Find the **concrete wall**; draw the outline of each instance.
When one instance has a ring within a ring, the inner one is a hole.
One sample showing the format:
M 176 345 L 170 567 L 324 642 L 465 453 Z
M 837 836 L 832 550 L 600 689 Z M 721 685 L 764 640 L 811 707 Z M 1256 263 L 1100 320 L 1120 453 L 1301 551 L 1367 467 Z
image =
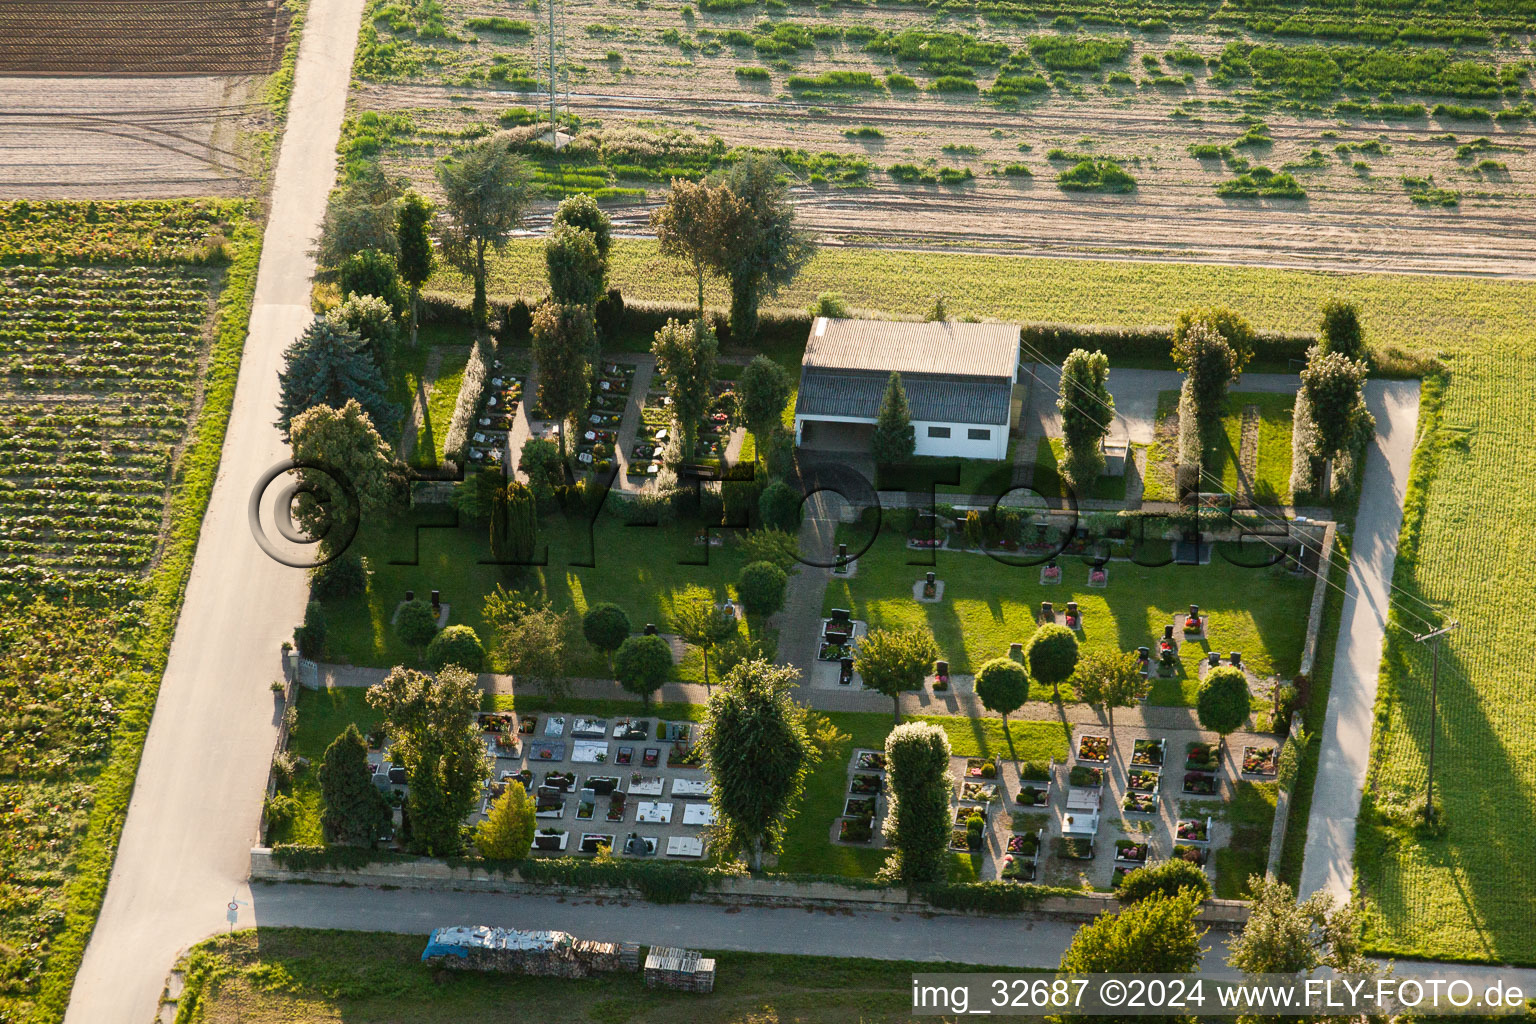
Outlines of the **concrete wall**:
M 635 890 L 586 888 L 523 880 L 514 872 L 506 875 L 471 866 L 458 866 L 427 858 L 373 864 L 357 871 L 341 868 L 291 871 L 275 863 L 270 849 L 259 847 L 250 850 L 251 881 L 304 882 L 549 895 L 582 895 L 613 898 L 635 898 Z M 821 906 L 860 910 L 885 910 L 905 912 L 963 914 L 911 901 L 903 888 L 861 889 L 845 887 L 832 882 L 804 882 L 745 877 L 721 879 L 714 888 L 693 898 L 693 902 L 760 905 Z M 1062 918 L 1085 921 L 1120 906 L 1111 894 L 1086 892 L 1082 895 L 1046 897 L 1018 916 L 1029 918 Z M 1247 918 L 1249 906 L 1243 901 L 1210 900 L 1201 908 L 1200 921 L 1217 928 L 1238 929 Z
M 1005 458 L 1007 449 L 1008 429 L 1007 424 L 971 424 L 913 420 L 916 439 L 915 454 L 922 456 L 939 456 L 997 460 Z M 969 440 L 966 432 L 973 428 L 987 431 L 990 436 L 985 440 Z M 933 438 L 928 435 L 929 427 L 946 428 L 950 430 L 950 438 Z

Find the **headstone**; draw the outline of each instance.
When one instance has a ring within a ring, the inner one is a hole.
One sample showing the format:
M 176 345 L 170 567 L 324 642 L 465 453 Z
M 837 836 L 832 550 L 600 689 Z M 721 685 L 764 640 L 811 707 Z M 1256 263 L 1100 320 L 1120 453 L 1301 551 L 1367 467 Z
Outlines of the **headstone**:
M 853 677 L 853 659 L 849 657 L 840 658 L 840 671 L 839 682 L 843 685 L 850 685 Z
M 1192 620 L 1199 620 L 1199 606 L 1196 604 L 1190 604 L 1188 614 L 1188 618 Z
M 1210 651 L 1208 654 L 1208 663 L 1212 668 L 1220 664 L 1220 654 L 1216 651 Z
M 1052 601 L 1041 601 L 1040 612 L 1042 620 L 1054 620 L 1054 607 Z
M 844 623 L 851 621 L 851 613 L 848 609 L 834 608 L 831 612 L 831 620 Z
M 1070 617 L 1076 618 L 1079 613 L 1078 605 L 1076 601 L 1069 601 L 1067 604 L 1067 615 Z
M 405 590 L 405 602 L 412 602 L 415 598 L 415 594 L 414 590 Z
M 1150 648 L 1143 646 L 1137 648 L 1138 657 L 1144 661 L 1150 659 Z
M 949 663 L 945 660 L 939 660 L 935 662 L 935 675 L 941 678 L 947 678 L 949 674 Z
M 932 571 L 925 572 L 925 583 L 931 585 L 936 583 L 936 573 Z
M 1237 667 L 1241 667 L 1242 663 L 1241 652 L 1235 650 L 1230 652 L 1229 659 L 1232 666 Z
M 440 591 L 435 589 L 431 591 L 431 605 L 434 610 L 438 610 L 440 607 Z
M 1022 662 L 1023 658 L 1023 644 L 1019 642 L 1010 643 L 1009 654 L 1009 658 L 1017 662 Z
M 846 561 L 848 553 L 846 543 L 839 543 L 838 548 L 838 557 L 839 561 Z
M 1164 627 L 1163 639 L 1170 642 L 1174 641 L 1174 629 L 1171 623 Z

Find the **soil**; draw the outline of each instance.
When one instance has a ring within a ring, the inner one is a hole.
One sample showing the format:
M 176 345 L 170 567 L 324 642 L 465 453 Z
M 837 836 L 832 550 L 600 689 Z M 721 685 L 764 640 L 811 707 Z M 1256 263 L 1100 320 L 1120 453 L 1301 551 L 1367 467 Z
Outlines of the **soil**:
M 1191 143 L 1232 144 L 1246 129 L 1232 91 L 1211 86 L 1202 67 L 1189 87 L 1166 89 L 1077 78 L 1081 96 L 1054 91 L 1010 111 L 975 96 L 957 99 L 922 92 L 851 94 L 849 102 L 798 99 L 784 89 L 788 73 L 916 71 L 841 41 L 798 54 L 767 83 L 740 80 L 736 67 L 768 67 L 750 51 L 724 46 L 717 53 L 685 52 L 659 38 L 662 31 L 750 29 L 760 11 L 681 17 L 681 2 L 634 3 L 594 0 L 563 9 L 568 92 L 560 102 L 587 125 L 690 128 L 733 144 L 864 155 L 873 165 L 869 187 L 844 189 L 802 181 L 794 188 L 802 216 L 828 243 L 986 252 L 1464 274 L 1527 276 L 1536 245 L 1522 207 L 1531 197 L 1536 161 L 1524 127 L 1435 120 L 1392 122 L 1318 114 L 1262 113 L 1273 144 L 1233 151 L 1277 172 L 1319 150 L 1321 166 L 1289 167 L 1308 195 L 1303 199 L 1222 198 L 1214 186 L 1236 175 L 1220 161 L 1190 157 Z M 448 137 L 514 106 L 542 107 L 548 95 L 473 86 L 428 84 L 425 79 L 409 84 L 362 83 L 354 88 L 353 110 L 410 110 L 421 143 L 391 157 L 424 187 Z M 1138 185 L 1124 196 L 1061 191 L 1055 177 L 1071 163 L 1047 159 L 1051 148 L 1119 157 Z M 511 39 L 483 33 L 477 43 L 449 45 L 457 60 L 482 63 L 496 53 L 537 78 L 547 50 L 535 15 L 535 34 Z M 1131 56 L 1103 69 L 1146 76 L 1139 59 L 1183 45 L 1213 56 L 1227 39 L 1175 33 L 1172 37 L 1131 34 Z M 803 24 L 936 25 L 921 9 L 883 7 L 786 16 Z M 899 184 L 884 168 L 932 160 L 941 166 L 971 168 L 975 179 L 957 186 Z M 1045 28 L 949 18 L 940 27 L 972 30 L 1016 47 Z M 1401 179 L 1432 176 L 1434 186 L 1461 193 L 1457 207 L 1417 206 Z M 640 232 L 663 190 L 652 185 L 646 200 L 612 207 L 619 229 Z M 475 0 L 448 0 L 449 23 L 470 40 L 464 18 L 496 12 Z M 1500 150 L 1457 160 L 1456 144 L 1490 136 Z M 859 140 L 843 133 L 862 126 L 878 128 L 886 137 Z M 1334 150 L 1350 143 L 1382 143 L 1383 153 Z M 1007 164 L 1025 164 L 1032 177 L 1002 175 Z M 1484 155 L 1504 164 L 1504 169 L 1475 169 Z M 1502 62 L 1523 56 L 1519 50 L 1490 58 Z

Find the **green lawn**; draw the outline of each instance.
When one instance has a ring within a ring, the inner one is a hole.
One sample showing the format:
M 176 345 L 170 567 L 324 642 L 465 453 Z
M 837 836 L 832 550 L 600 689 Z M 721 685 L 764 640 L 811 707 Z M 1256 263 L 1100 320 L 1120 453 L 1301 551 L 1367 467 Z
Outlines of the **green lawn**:
M 444 446 L 465 370 L 472 348 L 468 346 L 445 347 L 436 375 L 427 385 L 426 413 L 418 424 L 414 460 L 415 465 L 435 465 L 441 462 L 444 452 Z
M 911 586 L 927 569 L 927 553 L 907 550 L 902 536 L 885 530 L 861 557 L 854 577 L 832 579 L 824 608 L 846 607 L 873 627 L 928 626 L 955 672 L 971 672 L 986 660 L 1006 654 L 1011 642 L 1026 642 L 1034 630 L 1040 600 L 1050 600 L 1062 609 L 1068 600 L 1077 600 L 1085 617 L 1084 647 L 1129 650 L 1152 643 L 1175 613 L 1196 602 L 1211 615 L 1210 636 L 1201 647 L 1223 651 L 1239 650 L 1256 672 L 1292 675 L 1299 665 L 1312 589 L 1311 580 L 1229 565 L 1217 551 L 1209 565 L 1146 567 L 1122 560 L 1109 563 L 1109 587 L 1103 590 L 1086 588 L 1087 567 L 1077 558 L 1062 558 L 1063 584 L 1040 586 L 1038 566 L 1012 566 L 980 554 L 939 551 L 934 569 L 946 585 L 943 601 L 924 605 L 912 600 Z M 1153 704 L 1192 705 L 1197 682 L 1192 663 L 1184 676 L 1156 681 L 1150 697 Z M 1050 693 L 1031 692 L 1032 700 L 1050 699 Z
M 1215 851 L 1216 880 L 1215 895 L 1220 898 L 1233 899 L 1246 898 L 1249 894 L 1247 882 L 1251 875 L 1264 875 L 1267 866 L 1269 847 L 1278 794 L 1278 784 L 1240 781 L 1236 784 L 1231 800 L 1223 803 L 1213 817 L 1220 817 L 1232 827 L 1230 842 Z
M 359 665 L 415 664 L 415 653 L 398 640 L 389 622 L 408 588 L 423 596 L 437 588 L 451 608 L 451 622 L 470 624 L 487 643 L 489 635 L 483 616 L 485 596 L 506 579 L 505 567 L 489 564 L 488 527 L 463 519 L 454 527 L 452 511 L 422 509 L 390 521 L 368 524 L 355 543 L 372 572 L 366 594 L 325 602 L 329 631 L 327 658 Z M 543 521 L 549 564 L 533 570 L 534 588 L 556 608 L 582 614 L 593 603 L 609 600 L 625 608 L 637 629 L 651 621 L 666 631 L 676 603 L 706 596 L 721 600 L 734 593 L 734 581 L 744 561 L 734 543 L 707 549 L 693 542 L 693 530 L 678 524 L 656 527 L 627 526 L 612 516 L 601 515 L 589 531 L 584 519 L 554 514 Z M 578 642 L 571 675 L 601 674 L 604 663 Z M 681 678 L 692 678 L 688 659 L 681 668 Z
M 912 974 L 919 971 L 970 972 L 986 968 L 938 962 L 912 962 L 709 951 L 716 961 L 715 992 L 700 994 L 647 989 L 640 973 L 601 974 L 587 979 L 563 979 L 471 972 L 440 972 L 419 962 L 427 935 L 264 928 L 211 938 L 194 947 L 179 965 L 188 979 L 179 1024 L 322 1024 L 461 1024 L 465 1021 L 537 1021 L 541 1024 L 664 1024 L 685 1019 L 693 1024 L 888 1024 L 937 1020 L 910 1016 Z
M 1060 499 L 1063 495 L 1063 487 L 1058 468 L 1064 456 L 1064 442 L 1058 438 L 1041 438 L 1037 445 L 1032 489 L 1047 499 Z M 1125 501 L 1126 476 L 1115 477 L 1100 475 L 1094 482 L 1089 494 L 1081 496 L 1092 499 L 1115 501 Z
M 947 470 L 956 483 L 938 483 L 937 488 L 939 494 L 1000 496 L 1012 489 L 1013 467 L 1017 441 L 1010 439 L 1004 460 L 965 459 L 931 456 L 914 456 L 909 462 L 927 472 L 939 473 Z M 889 481 L 877 471 L 876 487 L 901 486 L 896 480 Z
M 1251 392 L 1230 392 L 1223 406 L 1220 437 L 1205 452 L 1205 472 L 1219 479 L 1222 491 L 1240 494 L 1239 467 L 1242 413 L 1246 405 L 1258 406 L 1260 417 L 1256 478 L 1250 482 L 1255 499 L 1264 505 L 1288 505 L 1291 500 L 1290 478 L 1292 465 L 1292 423 L 1293 395 Z M 1177 456 L 1176 430 L 1163 429 L 1149 452 L 1145 500 L 1173 501 L 1178 497 L 1174 489 L 1173 466 Z M 1160 426 L 1176 414 L 1179 393 L 1175 391 L 1159 392 L 1156 420 Z M 1216 483 L 1208 479 L 1205 485 L 1214 491 Z
M 1409 516 L 1395 581 L 1467 624 L 1444 645 L 1438 766 L 1452 786 L 1441 794 L 1451 823 L 1444 839 L 1428 840 L 1368 821 L 1360 831 L 1358 886 L 1369 912 L 1366 940 L 1374 951 L 1536 962 L 1536 931 L 1528 927 L 1536 892 L 1536 708 L 1530 638 L 1536 635 L 1536 532 L 1536 451 L 1530 444 L 1530 410 L 1536 406 L 1536 336 L 1527 313 L 1536 303 L 1536 282 L 1445 276 L 1321 272 L 1254 267 L 1030 258 L 826 247 L 774 301 L 781 308 L 803 308 L 821 291 L 839 290 L 854 308 L 921 316 L 934 293 L 945 292 L 956 315 L 1126 325 L 1170 324 L 1180 308 L 1206 304 L 1232 305 L 1262 330 L 1315 330 L 1320 304 L 1333 295 L 1360 303 L 1365 334 L 1378 360 L 1403 352 L 1436 352 L 1446 361 L 1443 425 L 1420 429 L 1421 447 L 1415 458 L 1417 512 Z M 1396 630 L 1389 630 L 1371 780 L 1384 796 L 1401 803 L 1423 785 L 1428 738 L 1429 664 Z M 682 265 L 663 259 L 652 241 L 617 239 L 611 280 L 629 298 L 686 302 L 692 286 Z M 545 278 L 542 243 L 519 239 L 496 258 L 491 291 L 496 295 L 541 295 Z M 468 286 L 445 271 L 433 280 L 433 289 L 464 293 Z M 709 303 L 726 306 L 724 285 L 711 281 Z

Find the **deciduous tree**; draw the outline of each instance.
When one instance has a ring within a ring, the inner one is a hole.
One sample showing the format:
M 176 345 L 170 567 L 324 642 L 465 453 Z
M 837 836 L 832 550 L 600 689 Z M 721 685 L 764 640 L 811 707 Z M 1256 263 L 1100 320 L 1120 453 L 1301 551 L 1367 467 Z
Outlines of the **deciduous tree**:
M 393 227 L 395 205 L 401 193 L 402 182 L 391 178 L 376 163 L 365 161 L 350 167 L 344 184 L 332 192 L 328 199 L 319 241 L 315 252 L 319 279 L 334 281 L 343 262 L 354 253 L 373 248 L 397 255 L 397 240 Z
M 791 690 L 799 671 L 758 659 L 736 665 L 709 699 L 706 724 L 701 741 L 705 766 L 713 782 L 711 801 L 718 818 L 717 834 L 724 849 L 745 851 L 751 871 L 761 871 L 765 853 L 778 851 L 817 752 L 807 732 L 806 709 L 793 699 Z
M 742 416 L 755 438 L 766 439 L 782 422 L 783 411 L 793 386 L 788 374 L 775 361 L 760 353 L 752 359 L 742 372 L 736 384 Z
M 1104 913 L 1079 929 L 1063 956 L 1060 967 L 1063 971 L 1074 973 L 1189 973 L 1198 969 L 1201 956 L 1200 940 L 1204 933 L 1194 922 L 1201 900 L 1195 892 L 1186 891 L 1174 896 L 1155 896 L 1130 904 L 1116 913 Z
M 794 206 L 776 160 L 764 155 L 754 155 L 735 162 L 724 175 L 724 185 L 738 199 L 737 216 L 728 228 L 730 243 L 723 269 L 731 284 L 731 319 L 732 337 L 737 344 L 750 344 L 757 334 L 759 302 L 790 283 L 816 250 L 810 236 L 796 227 Z
M 590 312 L 584 307 L 545 302 L 535 311 L 532 332 L 533 350 L 539 376 L 539 403 L 547 414 L 558 422 L 560 455 L 566 455 L 566 424 L 584 409 L 590 396 L 593 367 L 590 360 L 595 347 L 595 330 Z
M 1029 679 L 1024 667 L 1010 658 L 995 658 L 982 665 L 975 677 L 975 691 L 983 706 L 1002 717 L 1004 729 L 1011 751 L 1013 747 L 1012 733 L 1008 728 L 1007 716 L 1022 707 L 1028 698 Z
M 719 607 L 711 598 L 683 601 L 674 611 L 672 618 L 677 635 L 687 644 L 697 648 L 702 656 L 706 689 L 710 686 L 710 656 L 715 646 L 738 634 L 740 623 L 733 609 Z
M 865 686 L 892 698 L 896 723 L 901 722 L 900 699 L 901 693 L 920 689 L 939 652 L 931 633 L 924 629 L 873 629 L 858 643 L 854 666 Z
M 1326 354 L 1339 354 L 1349 360 L 1364 361 L 1367 353 L 1363 330 L 1359 320 L 1359 308 L 1355 303 L 1335 298 L 1324 301 L 1321 312 L 1321 321 L 1319 327 L 1319 345 Z
M 411 822 L 410 848 L 415 852 L 431 856 L 450 856 L 460 852 L 462 822 L 474 806 L 487 773 L 484 750 L 472 717 L 479 707 L 481 694 L 474 674 L 451 666 L 434 676 L 398 666 L 365 694 L 369 705 L 379 710 L 391 739 L 391 754 L 406 767 L 411 782 L 406 806 Z
M 737 583 L 737 594 L 747 612 L 756 617 L 767 617 L 779 611 L 784 603 L 788 576 L 786 572 L 776 564 L 762 561 L 748 564 L 742 568 Z
M 685 325 L 670 318 L 666 325 L 656 333 L 652 349 L 657 362 L 657 372 L 663 377 L 672 405 L 674 427 L 679 433 L 683 459 L 692 460 L 696 451 L 699 428 L 711 402 L 718 346 L 715 332 L 700 319 Z
M 1091 651 L 1081 656 L 1074 673 L 1074 678 L 1079 698 L 1092 707 L 1105 709 L 1112 730 L 1114 709 L 1118 707 L 1130 708 L 1146 694 L 1148 683 L 1141 675 L 1138 657 L 1132 652 L 1109 653 L 1098 651 Z
M 730 260 L 731 235 L 730 228 L 743 215 L 742 202 L 726 186 L 674 178 L 664 204 L 652 213 L 651 226 L 657 237 L 662 254 L 689 263 L 696 280 L 699 321 L 705 318 L 704 290 L 705 280 L 712 273 L 721 273 Z
M 1199 687 L 1197 698 L 1197 717 L 1202 727 L 1219 734 L 1224 744 L 1227 735 L 1241 727 L 1247 721 L 1250 711 L 1250 696 L 1245 673 L 1239 668 L 1228 665 L 1211 668 Z
M 501 251 L 514 229 L 520 226 L 533 197 L 532 172 L 525 160 L 509 151 L 505 142 L 492 137 L 470 144 L 438 162 L 437 179 L 445 195 L 446 218 L 439 231 L 444 259 L 473 279 L 474 295 L 472 311 L 476 327 L 483 332 L 487 328 L 486 251 Z
M 431 230 L 435 207 L 431 201 L 412 188 L 406 192 L 396 207 L 395 233 L 399 255 L 399 274 L 409 290 L 409 319 L 410 341 L 413 347 L 417 344 L 420 291 L 435 269 L 436 257 L 431 238 Z
M 341 295 L 344 300 L 355 295 L 371 295 L 380 297 L 387 302 L 397 318 L 404 313 L 407 305 L 406 296 L 402 289 L 395 255 L 386 251 L 369 249 L 353 253 L 342 262 L 338 273 Z
M 586 193 L 578 193 L 566 197 L 558 205 L 552 219 L 552 225 L 567 225 L 590 232 L 596 244 L 600 257 L 604 261 L 603 274 L 606 278 L 611 242 L 611 222 L 592 196 Z
M 551 294 L 556 303 L 579 306 L 592 310 L 606 287 L 606 265 L 593 234 L 587 230 L 568 224 L 555 224 L 545 241 L 545 258 Z
M 619 605 L 609 602 L 601 602 L 591 606 L 583 617 L 582 626 L 584 637 L 591 646 L 605 655 L 611 667 L 613 655 L 632 632 L 631 619 Z
M 385 300 L 373 295 L 355 294 L 325 314 L 325 320 L 334 330 L 359 337 L 380 370 L 386 373 L 391 364 L 399 333 L 399 325 L 392 309 Z
M 1114 402 L 1107 386 L 1109 367 L 1108 357 L 1100 351 L 1089 352 L 1080 348 L 1072 351 L 1063 362 L 1061 382 L 1057 404 L 1062 419 L 1064 456 L 1062 475 L 1080 495 L 1084 494 L 1103 470 L 1105 463 L 1102 444 L 1113 422 Z
M 1025 660 L 1031 676 L 1041 683 L 1055 690 L 1072 675 L 1077 665 L 1079 650 L 1078 641 L 1073 631 L 1064 626 L 1053 623 L 1046 623 L 1038 627 L 1025 649 Z
M 339 410 L 322 404 L 296 415 L 289 427 L 289 438 L 301 488 L 292 505 L 293 518 L 309 537 L 319 541 L 323 552 L 332 553 L 347 547 L 360 523 L 385 511 L 393 500 L 391 451 L 356 400 L 347 401 Z
M 491 645 L 501 666 L 522 683 L 540 688 L 548 695 L 558 697 L 566 696 L 567 653 L 575 635 L 574 621 L 569 613 L 559 612 L 540 602 L 529 602 L 498 584 L 485 601 L 484 617 L 491 632 Z
M 650 697 L 663 683 L 673 664 L 671 650 L 664 638 L 655 634 L 631 636 L 625 640 L 614 655 L 613 666 L 616 679 L 623 689 L 641 696 L 644 706 L 648 708 Z

